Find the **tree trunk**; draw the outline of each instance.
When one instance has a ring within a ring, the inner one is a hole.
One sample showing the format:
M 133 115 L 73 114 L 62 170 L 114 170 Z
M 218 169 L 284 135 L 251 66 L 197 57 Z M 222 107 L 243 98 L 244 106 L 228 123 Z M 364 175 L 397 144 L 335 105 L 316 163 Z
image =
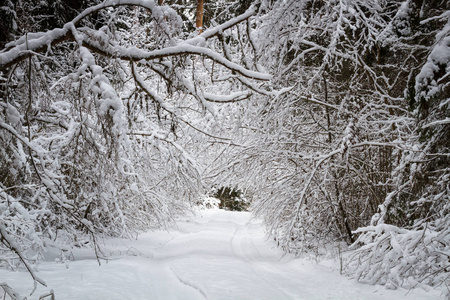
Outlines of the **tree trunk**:
M 202 34 L 203 20 L 203 0 L 198 0 L 197 3 L 196 20 L 196 27 L 200 35 L 201 32 Z

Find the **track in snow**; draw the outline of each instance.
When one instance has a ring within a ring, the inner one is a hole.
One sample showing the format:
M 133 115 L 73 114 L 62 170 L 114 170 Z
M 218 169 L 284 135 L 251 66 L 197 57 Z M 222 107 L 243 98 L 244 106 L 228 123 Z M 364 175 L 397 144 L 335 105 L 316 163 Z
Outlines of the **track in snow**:
M 340 275 L 333 268 L 286 256 L 270 242 L 266 240 L 263 228 L 259 221 L 250 221 L 249 213 L 209 210 L 203 212 L 192 221 L 179 221 L 177 227 L 169 231 L 159 231 L 143 234 L 137 241 L 121 240 L 109 240 L 104 246 L 111 254 L 111 260 L 99 267 L 93 255 L 74 251 L 75 260 L 70 263 L 67 269 L 64 264 L 55 264 L 53 252 L 48 253 L 47 258 L 38 268 L 40 277 L 47 282 L 48 288 L 40 287 L 30 299 L 35 298 L 53 288 L 57 299 L 184 299 L 259 299 L 343 299 L 347 300 L 404 299 L 440 299 L 437 291 L 427 293 L 419 290 L 408 293 L 404 290 L 391 291 L 379 286 L 363 285 Z M 32 284 L 27 274 L 23 272 L 12 272 L 0 269 L 0 282 L 6 281 L 25 296 L 32 290 Z

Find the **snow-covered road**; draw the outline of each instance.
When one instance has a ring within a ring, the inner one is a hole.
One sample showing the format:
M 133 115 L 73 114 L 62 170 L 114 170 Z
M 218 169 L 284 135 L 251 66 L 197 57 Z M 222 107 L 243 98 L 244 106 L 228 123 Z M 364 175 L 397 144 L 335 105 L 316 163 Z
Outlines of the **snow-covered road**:
M 47 260 L 38 265 L 39 276 L 47 282 L 48 288 L 41 287 L 28 299 L 33 299 L 53 288 L 57 300 L 68 299 L 224 299 L 357 299 L 365 300 L 378 299 L 444 299 L 437 291 L 427 292 L 417 290 L 409 292 L 405 290 L 387 290 L 383 287 L 364 285 L 339 275 L 335 267 L 297 259 L 287 256 L 282 256 L 282 252 L 274 246 L 273 242 L 266 240 L 263 228 L 259 221 L 250 221 L 249 213 L 210 210 L 201 212 L 193 221 L 179 221 L 178 228 L 168 231 L 159 231 L 142 234 L 137 241 L 123 240 L 110 240 L 103 246 L 111 255 L 111 259 L 99 266 L 92 254 L 85 252 L 74 252 L 74 260 L 67 265 L 55 262 L 50 251 Z M 32 284 L 29 277 L 25 272 L 12 272 L 0 269 L 0 281 L 6 281 L 24 297 L 32 290 Z

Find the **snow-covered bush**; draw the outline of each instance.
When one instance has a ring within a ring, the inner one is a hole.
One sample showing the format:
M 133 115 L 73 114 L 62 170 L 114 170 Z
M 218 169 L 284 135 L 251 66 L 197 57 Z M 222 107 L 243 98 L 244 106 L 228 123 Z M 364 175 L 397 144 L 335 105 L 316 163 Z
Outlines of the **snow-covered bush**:
M 448 214 L 447 217 L 436 222 L 425 223 L 410 230 L 387 224 L 382 224 L 358 229 L 355 233 L 363 233 L 355 244 L 356 250 L 349 256 L 349 265 L 345 268 L 360 281 L 373 284 L 384 284 L 389 288 L 403 287 L 407 288 L 448 285 L 450 264 L 448 258 L 448 254 L 450 250 L 450 228 L 444 224 L 448 224 Z M 359 248 L 358 243 L 364 244 Z
M 197 203 L 198 207 L 201 209 L 219 209 L 220 204 L 220 200 L 217 198 L 210 196 L 203 196 Z

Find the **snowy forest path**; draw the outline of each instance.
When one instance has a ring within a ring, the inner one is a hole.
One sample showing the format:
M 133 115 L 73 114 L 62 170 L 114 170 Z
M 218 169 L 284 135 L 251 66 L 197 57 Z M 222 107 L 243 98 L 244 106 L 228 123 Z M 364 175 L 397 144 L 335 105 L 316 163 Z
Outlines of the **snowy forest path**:
M 406 290 L 387 290 L 380 286 L 363 285 L 338 274 L 338 266 L 326 266 L 303 259 L 295 259 L 289 255 L 284 255 L 272 240 L 266 238 L 264 228 L 260 220 L 252 220 L 248 212 L 232 212 L 220 210 L 201 211 L 193 220 L 179 220 L 176 227 L 167 231 L 160 230 L 144 233 L 136 240 L 111 239 L 106 241 L 102 247 L 111 260 L 99 267 L 94 256 L 86 250 L 72 249 L 74 260 L 65 264 L 53 262 L 60 254 L 50 250 L 46 255 L 46 260 L 38 266 L 38 274 L 48 283 L 48 288 L 40 287 L 29 299 L 34 299 L 51 289 L 55 291 L 56 299 L 184 299 L 259 299 L 344 299 L 348 300 L 401 299 L 438 299 L 435 294 L 413 291 L 407 294 Z M 32 283 L 25 272 L 11 272 L 0 268 L 0 282 L 6 277 L 24 297 L 32 290 Z

